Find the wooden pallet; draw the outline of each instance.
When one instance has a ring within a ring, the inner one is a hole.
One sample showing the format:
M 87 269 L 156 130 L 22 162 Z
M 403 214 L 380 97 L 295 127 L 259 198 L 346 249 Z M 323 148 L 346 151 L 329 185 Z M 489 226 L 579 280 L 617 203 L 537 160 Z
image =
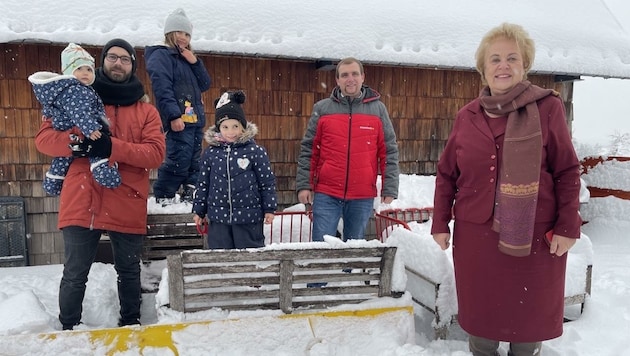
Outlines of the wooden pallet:
M 293 244 L 296 249 L 264 249 L 186 251 L 167 257 L 170 308 L 182 312 L 191 312 L 216 308 L 231 310 L 279 309 L 286 313 L 304 309 L 323 309 L 342 304 L 358 303 L 374 298 L 393 295 L 391 290 L 393 265 L 396 247 L 326 248 L 299 248 L 297 244 Z M 307 283 L 327 282 L 326 286 L 318 288 L 308 288 Z

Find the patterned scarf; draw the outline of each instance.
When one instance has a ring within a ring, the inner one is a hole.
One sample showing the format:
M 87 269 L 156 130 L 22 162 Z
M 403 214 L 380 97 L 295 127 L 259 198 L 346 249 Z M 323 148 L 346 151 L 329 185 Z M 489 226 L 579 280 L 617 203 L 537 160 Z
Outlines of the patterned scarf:
M 554 90 L 541 88 L 532 84 L 528 81 L 522 81 L 506 94 L 491 96 L 488 86 L 484 88 L 480 95 L 481 106 L 489 113 L 502 116 L 507 114 L 507 121 L 501 166 L 495 199 L 495 208 L 492 229 L 499 233 L 499 250 L 506 254 L 517 257 L 528 256 L 531 250 L 539 185 L 542 144 L 540 117 L 537 101 L 549 95 L 559 95 Z

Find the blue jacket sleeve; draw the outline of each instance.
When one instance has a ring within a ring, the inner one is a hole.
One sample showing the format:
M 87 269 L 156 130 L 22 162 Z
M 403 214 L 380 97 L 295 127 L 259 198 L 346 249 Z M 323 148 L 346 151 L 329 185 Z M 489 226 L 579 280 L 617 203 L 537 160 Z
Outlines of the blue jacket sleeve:
M 182 111 L 178 105 L 174 88 L 174 59 L 166 48 L 165 48 L 153 51 L 150 56 L 146 58 L 146 68 L 149 75 L 157 106 L 163 120 L 167 120 L 164 124 L 181 117 Z

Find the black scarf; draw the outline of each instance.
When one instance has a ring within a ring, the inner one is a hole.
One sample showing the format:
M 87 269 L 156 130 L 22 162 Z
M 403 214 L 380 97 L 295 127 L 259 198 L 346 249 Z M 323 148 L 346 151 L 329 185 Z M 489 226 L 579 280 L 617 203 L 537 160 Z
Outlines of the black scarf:
M 121 83 L 110 80 L 103 72 L 102 68 L 98 68 L 96 72 L 96 77 L 93 86 L 105 105 L 128 106 L 137 102 L 145 95 L 143 86 L 134 73 L 126 82 Z

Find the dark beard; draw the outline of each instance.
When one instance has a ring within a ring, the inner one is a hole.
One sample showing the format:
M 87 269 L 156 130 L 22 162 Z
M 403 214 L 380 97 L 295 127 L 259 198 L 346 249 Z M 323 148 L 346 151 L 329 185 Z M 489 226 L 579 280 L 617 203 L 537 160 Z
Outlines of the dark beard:
M 140 100 L 144 95 L 144 89 L 142 84 L 135 75 L 129 74 L 125 81 L 120 82 L 115 79 L 124 79 L 119 76 L 119 78 L 111 78 L 104 72 L 102 67 L 97 69 L 95 81 L 92 86 L 100 97 L 105 105 L 129 106 Z

